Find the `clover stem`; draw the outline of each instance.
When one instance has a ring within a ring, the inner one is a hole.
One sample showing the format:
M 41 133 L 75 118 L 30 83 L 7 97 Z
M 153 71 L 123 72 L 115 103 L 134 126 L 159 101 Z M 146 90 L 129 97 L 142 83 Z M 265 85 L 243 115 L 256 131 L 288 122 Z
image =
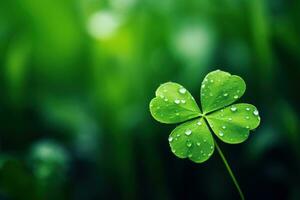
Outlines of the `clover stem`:
M 245 200 L 244 195 L 240 187 L 238 182 L 235 177 L 226 159 L 222 151 L 218 145 L 216 141 L 217 140 L 214 140 L 215 144 L 216 147 L 218 152 L 224 163 L 228 172 L 232 179 L 234 183 L 234 184 L 236 187 L 242 200 Z

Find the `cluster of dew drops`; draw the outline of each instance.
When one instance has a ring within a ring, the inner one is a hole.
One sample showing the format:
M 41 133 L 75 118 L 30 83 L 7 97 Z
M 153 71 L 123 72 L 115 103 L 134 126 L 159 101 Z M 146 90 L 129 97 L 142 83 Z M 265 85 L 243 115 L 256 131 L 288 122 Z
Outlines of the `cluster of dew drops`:
M 186 100 L 185 99 L 181 99 L 181 100 L 176 98 L 174 101 L 175 104 L 181 104 L 179 103 L 185 104 L 186 102 Z M 185 93 L 186 95 L 187 90 L 185 88 L 181 87 L 180 87 L 178 91 L 179 93 L 184 95 Z
M 212 84 L 215 83 L 214 79 L 211 79 L 205 78 L 201 87 L 203 92 L 201 94 L 202 98 L 208 98 L 213 96 L 215 95 L 211 92 L 210 91 L 209 95 L 205 95 L 206 91 L 205 93 L 204 87 L 205 88 L 209 89 L 209 85 L 207 88 L 206 85 L 208 83 Z M 217 96 L 217 101 L 221 101 L 222 97 L 230 97 L 229 93 L 225 92 L 222 94 L 218 97 Z M 239 96 L 241 91 L 237 89 L 236 94 L 233 95 L 233 99 L 237 99 L 241 96 Z M 216 80 L 216 82 L 221 82 L 221 84 L 224 84 L 220 81 L 222 80 L 217 79 L 219 80 Z
M 259 121 L 260 119 L 258 109 L 257 111 L 256 109 L 251 113 L 258 118 Z M 237 107 L 233 105 L 233 106 L 230 107 L 231 112 L 235 113 L 236 111 L 237 113 L 238 109 Z M 224 132 L 222 131 L 220 131 L 219 134 L 219 136 L 223 137 L 224 136 Z M 225 115 L 223 114 L 224 110 L 222 109 L 221 109 L 221 115 L 219 116 L 223 117 Z M 247 120 L 251 119 L 250 118 L 249 115 L 246 115 L 245 118 Z M 252 110 L 248 107 L 246 107 L 245 109 L 246 111 L 250 111 Z M 223 131 L 224 129 L 225 131 L 226 127 L 224 124 L 222 127 Z M 228 121 L 232 121 L 232 117 L 230 117 L 229 116 Z M 248 125 L 244 128 L 249 129 L 250 129 L 250 128 Z M 213 126 L 211 123 L 211 127 L 213 128 Z
M 181 135 L 179 134 L 178 133 L 174 139 L 171 135 L 168 139 L 168 140 L 170 143 L 174 140 L 176 141 Z M 184 132 L 185 135 L 189 137 L 190 136 L 192 135 L 193 131 L 190 129 L 186 129 Z M 203 157 L 208 156 L 209 156 L 213 153 L 212 152 L 206 153 L 202 150 L 200 150 L 200 154 L 201 153 Z M 187 140 L 186 142 L 186 146 L 189 148 L 191 148 L 193 146 L 193 142 L 192 144 L 191 140 Z M 198 141 L 195 143 L 197 147 L 200 147 L 201 146 L 201 142 L 199 141 Z M 200 122 L 199 120 L 196 124 L 197 126 L 201 126 L 202 124 L 201 120 Z M 193 156 L 194 155 L 190 152 L 188 155 L 189 158 L 192 158 Z M 207 143 L 207 139 L 203 139 L 203 143 Z M 211 151 L 213 148 L 212 144 L 210 147 Z M 172 152 L 174 153 L 177 151 L 173 149 Z M 199 159 L 202 157 L 200 156 L 197 158 Z
M 184 104 L 186 104 L 187 100 L 184 98 L 175 98 L 173 102 L 177 105 Z M 181 86 L 178 90 L 178 92 L 181 96 L 186 94 L 187 92 L 187 90 L 183 87 Z M 162 94 L 158 96 L 163 99 L 165 102 L 169 102 L 169 99 Z M 177 111 L 176 110 L 175 116 L 179 116 L 181 114 Z M 168 91 L 165 87 L 163 90 L 163 93 L 167 93 Z M 192 98 L 194 101 L 194 98 L 189 96 L 186 98 L 188 99 Z M 159 105 L 157 108 L 158 109 L 160 109 Z M 154 105 L 150 105 L 151 108 Z M 163 116 L 163 113 L 160 114 Z
M 174 100 L 175 105 L 176 104 L 181 104 L 179 103 L 185 104 L 186 102 L 186 100 L 185 99 L 181 99 L 181 100 L 177 98 Z M 181 87 L 178 89 L 178 92 L 181 94 L 186 94 L 187 90 L 185 88 Z M 161 93 L 160 98 L 164 99 L 165 102 L 167 102 L 170 100 L 167 98 L 162 94 Z M 167 89 L 164 89 L 163 92 L 166 93 L 167 91 Z

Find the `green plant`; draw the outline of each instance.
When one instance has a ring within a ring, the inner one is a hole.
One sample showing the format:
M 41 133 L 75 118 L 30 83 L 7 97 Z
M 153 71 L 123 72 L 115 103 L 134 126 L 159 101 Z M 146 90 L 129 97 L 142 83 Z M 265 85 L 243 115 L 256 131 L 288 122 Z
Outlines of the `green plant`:
M 222 71 L 216 70 L 207 75 L 201 85 L 201 104 L 202 108 L 200 109 L 191 94 L 182 86 L 176 83 L 168 82 L 161 85 L 156 91 L 156 97 L 150 101 L 150 112 L 155 119 L 160 122 L 169 124 L 185 122 L 174 129 L 168 138 L 172 152 L 179 158 L 188 158 L 192 161 L 198 163 L 206 162 L 214 152 L 215 146 L 219 153 L 234 183 L 237 188 L 242 200 L 244 196 L 228 163 L 212 134 L 212 132 L 221 140 L 226 143 L 233 144 L 241 143 L 248 138 L 250 130 L 256 129 L 260 122 L 259 112 L 254 105 L 242 103 L 232 104 L 237 100 L 245 93 L 246 85 L 241 77 Z

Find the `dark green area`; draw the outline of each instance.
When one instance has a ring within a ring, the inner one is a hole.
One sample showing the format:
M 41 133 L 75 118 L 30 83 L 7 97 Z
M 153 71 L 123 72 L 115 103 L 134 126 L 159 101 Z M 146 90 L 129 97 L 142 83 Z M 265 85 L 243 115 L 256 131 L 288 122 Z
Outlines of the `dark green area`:
M 300 73 L 300 0 L 250 0 L 79 0 L 75 1 L 67 0 L 9 0 L 0 2 L 0 196 L 1 200 L 95 199 L 238 199 L 238 195 L 220 158 L 216 153 L 205 163 L 197 164 L 174 157 L 168 143 L 168 136 L 175 127 L 158 123 L 150 116 L 149 103 L 160 83 L 171 81 L 185 85 L 199 105 L 201 81 L 208 72 L 219 69 L 241 76 L 247 84 L 247 90 L 239 102 L 246 102 L 255 105 L 260 112 L 261 123 L 255 132 L 251 133 L 247 141 L 240 145 L 231 145 L 219 143 L 238 180 L 247 199 L 300 199 L 300 135 L 299 131 Z

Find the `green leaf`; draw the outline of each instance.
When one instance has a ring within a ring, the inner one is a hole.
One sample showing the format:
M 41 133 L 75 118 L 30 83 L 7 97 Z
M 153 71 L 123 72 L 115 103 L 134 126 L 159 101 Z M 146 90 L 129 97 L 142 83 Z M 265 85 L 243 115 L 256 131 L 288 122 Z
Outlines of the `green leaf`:
M 158 121 L 164 123 L 169 123 L 169 124 L 181 122 L 200 116 L 201 114 L 200 110 L 194 99 L 188 91 L 182 86 L 176 83 L 168 82 L 161 85 L 156 91 L 156 97 L 150 101 L 150 111 L 153 117 Z
M 260 121 L 259 113 L 255 106 L 248 104 L 240 103 L 242 104 L 236 104 L 229 106 L 225 108 L 212 113 L 205 117 L 208 121 L 210 126 L 215 134 L 224 142 L 233 144 L 240 143 L 244 141 L 248 138 L 250 130 L 254 129 L 259 125 Z
M 203 113 L 208 113 L 224 107 L 234 102 L 238 99 L 244 94 L 246 87 L 245 83 L 241 77 L 225 72 L 218 70 L 212 72 L 207 75 L 202 83 L 201 90 L 201 102 Z
M 212 154 L 214 150 L 214 141 L 210 131 L 208 128 L 206 123 L 203 118 L 193 120 L 185 123 L 175 128 L 172 132 L 169 137 L 169 141 L 172 151 L 177 157 L 182 158 L 188 158 L 196 163 L 200 163 L 205 161 L 209 159 Z

